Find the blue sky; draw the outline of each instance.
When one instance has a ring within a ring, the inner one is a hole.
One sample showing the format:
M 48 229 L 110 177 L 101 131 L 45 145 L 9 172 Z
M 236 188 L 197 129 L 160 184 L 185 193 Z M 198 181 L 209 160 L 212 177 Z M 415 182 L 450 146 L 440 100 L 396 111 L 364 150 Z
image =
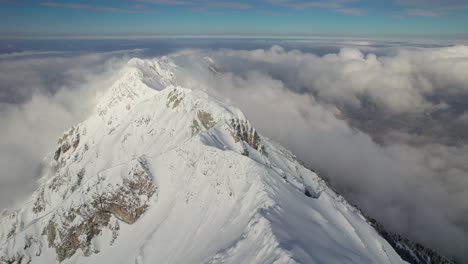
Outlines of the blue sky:
M 385 36 L 468 36 L 468 0 L 316 0 L 312 1 L 294 0 L 259 0 L 255 1 L 207 0 L 121 0 L 117 1 L 105 0 L 58 0 L 54 1 L 26 0 L 0 0 L 0 36 L 50 36 L 55 35 L 75 36 L 90 35 L 94 36 L 131 35 L 203 35 L 226 36 L 238 35 L 249 36 Z

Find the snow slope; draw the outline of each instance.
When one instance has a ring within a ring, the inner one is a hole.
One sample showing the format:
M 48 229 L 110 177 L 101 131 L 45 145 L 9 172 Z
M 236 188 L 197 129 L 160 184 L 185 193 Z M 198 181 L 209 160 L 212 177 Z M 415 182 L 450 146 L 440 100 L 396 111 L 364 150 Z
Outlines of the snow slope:
M 400 263 L 404 262 L 385 239 L 380 236 L 362 214 L 327 186 L 323 180 L 306 168 L 288 151 L 258 134 L 240 110 L 212 97 L 201 91 L 178 87 L 177 77 L 173 70 L 177 65 L 164 57 L 156 60 L 132 59 L 120 74 L 121 78 L 102 95 L 94 113 L 86 120 L 67 131 L 58 143 L 57 151 L 46 158 L 48 165 L 43 173 L 40 187 L 20 209 L 0 219 L 0 263 L 289 263 Z

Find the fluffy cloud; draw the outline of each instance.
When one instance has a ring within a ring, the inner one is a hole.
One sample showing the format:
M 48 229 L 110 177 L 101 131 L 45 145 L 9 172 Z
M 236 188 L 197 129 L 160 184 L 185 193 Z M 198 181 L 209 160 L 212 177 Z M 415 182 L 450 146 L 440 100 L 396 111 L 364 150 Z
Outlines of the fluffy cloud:
M 268 50 L 260 50 L 240 52 L 227 51 L 222 54 L 237 62 L 233 67 L 239 67 L 243 64 L 238 60 L 247 60 L 253 63 L 254 68 L 267 69 L 277 78 L 292 86 L 296 90 L 304 89 L 325 101 L 357 107 L 362 107 L 368 97 L 381 109 L 395 113 L 420 112 L 433 109 L 438 109 L 445 106 L 427 101 L 426 94 L 432 94 L 439 90 L 455 94 L 468 92 L 468 77 L 465 73 L 468 69 L 468 47 L 462 46 L 440 49 L 412 50 L 402 50 L 395 56 L 378 57 L 371 53 L 365 55 L 357 49 L 343 48 L 338 54 L 329 54 L 322 57 L 318 57 L 312 54 L 305 54 L 296 50 L 286 52 L 280 47 L 276 46 Z
M 228 98 L 241 108 L 260 131 L 290 149 L 310 166 L 318 171 L 331 182 L 333 186 L 367 213 L 378 219 L 391 229 L 417 240 L 444 253 L 464 260 L 468 259 L 468 221 L 468 179 L 467 175 L 468 145 L 464 133 L 454 133 L 451 123 L 462 123 L 467 118 L 463 111 L 453 111 L 460 106 L 449 100 L 454 97 L 467 99 L 468 83 L 466 75 L 468 68 L 468 48 L 463 46 L 435 49 L 402 49 L 396 54 L 384 56 L 365 54 L 355 49 L 342 49 L 339 53 L 326 55 L 321 57 L 295 50 L 287 51 L 275 45 L 272 49 L 247 51 L 229 50 L 210 52 L 191 50 L 172 55 L 173 59 L 186 66 L 179 75 L 183 77 L 181 82 Z M 199 65 L 205 63 L 210 64 L 219 71 L 214 73 Z M 375 138 L 387 138 L 380 144 L 376 143 Z M 367 115 L 368 122 L 362 122 L 363 114 Z M 447 123 L 447 115 L 456 119 Z M 399 123 L 412 120 L 408 125 Z
M 93 54 L 74 54 L 25 52 L 18 56 L 4 56 L 0 62 L 0 168 L 0 210 L 12 206 L 18 199 L 32 191 L 36 185 L 36 181 L 41 169 L 41 161 L 47 153 L 53 150 L 57 139 L 65 129 L 78 122 L 88 115 L 95 103 L 95 94 L 104 88 L 108 87 L 118 68 L 127 60 L 125 54 L 133 51 Z
M 467 108 L 468 90 L 468 47 L 391 49 L 390 53 L 369 53 L 370 47 L 358 49 L 344 48 L 338 52 L 320 56 L 311 53 L 274 46 L 270 49 L 244 50 L 185 50 L 169 55 L 180 65 L 177 76 L 181 84 L 205 90 L 215 95 L 227 98 L 240 107 L 262 133 L 292 150 L 309 166 L 315 169 L 352 202 L 393 230 L 409 236 L 448 255 L 457 257 L 463 261 L 468 260 L 468 178 L 466 174 L 468 170 Z M 37 170 L 42 156 L 53 148 L 57 136 L 67 127 L 85 116 L 94 103 L 95 93 L 110 83 L 121 64 L 127 60 L 120 54 L 104 53 L 75 55 L 54 54 L 33 56 L 26 54 L 0 61 L 0 102 L 0 121 L 2 125 L 0 132 L 0 164 L 4 169 L 0 178 L 0 207 L 10 205 L 14 194 L 32 189 L 31 179 Z

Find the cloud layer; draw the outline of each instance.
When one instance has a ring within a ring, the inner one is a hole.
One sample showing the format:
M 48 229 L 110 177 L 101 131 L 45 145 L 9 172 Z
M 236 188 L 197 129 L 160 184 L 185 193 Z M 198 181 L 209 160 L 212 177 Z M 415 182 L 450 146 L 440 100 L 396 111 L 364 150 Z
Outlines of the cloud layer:
M 240 107 L 262 133 L 290 149 L 309 166 L 320 172 L 336 189 L 368 214 L 378 219 L 392 230 L 409 236 L 448 255 L 467 262 L 468 242 L 468 140 L 466 136 L 468 122 L 468 47 L 375 49 L 368 43 L 357 48 L 343 48 L 339 52 L 320 55 L 274 46 L 268 49 L 244 50 L 223 49 L 219 50 L 185 50 L 173 53 L 168 56 L 178 62 L 177 75 L 181 84 L 205 90 L 215 95 L 227 98 Z M 95 94 L 109 85 L 118 69 L 127 61 L 129 51 L 106 53 L 85 53 L 25 52 L 0 56 L 0 154 L 0 207 L 11 206 L 18 196 L 34 189 L 34 177 L 40 169 L 41 158 L 55 146 L 55 140 L 63 130 L 87 116 L 95 101 Z
M 119 13 L 122 12 L 133 12 L 137 11 L 140 4 L 147 4 L 161 6 L 178 6 L 187 7 L 195 11 L 214 9 L 224 9 L 243 10 L 257 8 L 264 6 L 271 7 L 278 7 L 295 10 L 316 9 L 324 9 L 339 13 L 351 15 L 362 15 L 371 12 L 375 12 L 374 8 L 364 7 L 367 1 L 359 0 L 327 0 L 315 1 L 293 0 L 265 0 L 257 2 L 235 1 L 223 1 L 201 0 L 192 1 L 182 0 L 128 0 L 127 4 L 138 3 L 125 9 L 109 6 L 99 6 L 91 5 L 77 1 L 73 3 L 52 2 L 50 1 L 41 3 L 42 6 L 50 7 L 76 9 L 90 11 Z M 411 16 L 430 17 L 441 17 L 455 11 L 468 9 L 468 1 L 464 0 L 451 0 L 447 1 L 431 0 L 395 0 L 389 2 L 390 6 L 399 7 L 403 13 Z M 15 3 L 15 1 L 6 1 L 6 3 Z
M 14 203 L 34 190 L 41 168 L 41 159 L 55 147 L 57 138 L 62 134 L 64 130 L 85 118 L 94 105 L 96 100 L 95 96 L 99 91 L 108 86 L 118 68 L 126 61 L 124 54 L 131 51 L 122 52 L 74 54 L 50 52 L 25 52 L 0 58 L 0 169 L 0 211 L 5 208 L 14 206 Z
M 409 236 L 448 255 L 467 261 L 468 243 L 468 181 L 467 175 L 468 143 L 463 131 L 467 131 L 466 112 L 468 97 L 468 47 L 462 46 L 432 49 L 400 49 L 397 53 L 384 56 L 363 53 L 356 49 L 343 48 L 339 53 L 326 55 L 321 57 L 296 50 L 287 51 L 277 45 L 271 48 L 249 51 L 227 50 L 208 52 L 194 50 L 172 55 L 174 59 L 187 68 L 180 76 L 185 76 L 183 82 L 228 98 L 245 111 L 248 117 L 261 132 L 289 148 L 311 167 L 318 170 L 338 190 L 367 213 L 381 221 L 392 230 Z M 200 62 L 212 64 L 205 56 L 214 58 L 214 65 L 219 71 L 214 73 L 199 66 Z M 460 106 L 459 100 L 466 103 Z

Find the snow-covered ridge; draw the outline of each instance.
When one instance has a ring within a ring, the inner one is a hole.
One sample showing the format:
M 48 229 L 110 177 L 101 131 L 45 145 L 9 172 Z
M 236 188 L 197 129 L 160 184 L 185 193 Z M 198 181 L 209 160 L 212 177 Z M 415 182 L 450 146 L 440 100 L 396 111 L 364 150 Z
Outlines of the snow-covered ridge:
M 295 263 L 400 263 L 404 262 L 385 239 L 378 234 L 361 213 L 328 187 L 322 179 L 302 165 L 293 154 L 259 134 L 239 109 L 211 97 L 202 91 L 179 87 L 177 77 L 173 70 L 179 66 L 166 57 L 153 60 L 132 59 L 119 75 L 119 79 L 102 95 L 94 113 L 86 120 L 70 129 L 59 139 L 56 151 L 49 156 L 49 165 L 42 175 L 42 183 L 22 208 L 0 219 L 0 263 Z M 212 63 L 207 63 L 211 70 L 216 71 Z

